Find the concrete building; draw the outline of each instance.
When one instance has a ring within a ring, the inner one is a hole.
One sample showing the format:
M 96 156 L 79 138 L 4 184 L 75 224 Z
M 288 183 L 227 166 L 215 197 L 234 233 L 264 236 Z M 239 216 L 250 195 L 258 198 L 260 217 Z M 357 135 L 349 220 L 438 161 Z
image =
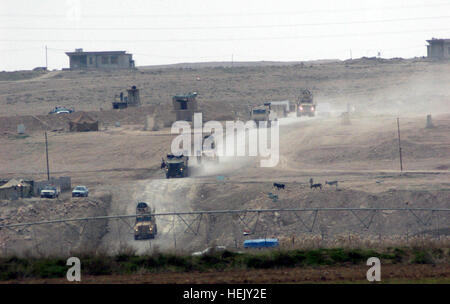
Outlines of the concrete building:
M 450 39 L 442 39 L 432 38 L 431 40 L 427 40 L 428 44 L 427 49 L 427 56 L 428 58 L 439 59 L 449 59 L 450 57 Z
M 176 113 L 176 120 L 191 121 L 193 120 L 193 115 L 197 110 L 197 103 L 196 99 L 197 93 L 193 92 L 195 93 L 190 93 L 183 95 L 179 95 L 173 96 L 173 106 L 174 110 Z
M 135 66 L 134 60 L 132 58 L 132 54 L 127 54 L 126 51 L 111 51 L 89 52 L 85 52 L 81 49 L 76 49 L 75 52 L 69 52 L 65 53 L 69 56 L 70 64 L 70 69 L 84 69 L 91 68 L 95 69 L 104 68 L 116 68 L 121 69 L 134 68 Z

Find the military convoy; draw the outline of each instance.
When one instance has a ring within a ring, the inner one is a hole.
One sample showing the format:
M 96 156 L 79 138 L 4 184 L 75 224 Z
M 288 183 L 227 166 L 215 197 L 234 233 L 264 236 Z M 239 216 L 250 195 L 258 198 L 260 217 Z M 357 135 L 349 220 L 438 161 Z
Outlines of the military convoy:
M 314 103 L 312 94 L 308 89 L 304 89 L 301 94 L 296 104 L 297 104 L 297 110 L 296 108 L 297 117 L 306 116 L 312 117 L 315 116 L 316 110 L 317 105 Z
M 312 117 L 316 115 L 317 104 L 313 100 L 313 96 L 311 92 L 307 89 L 303 89 L 297 101 L 294 103 L 289 102 L 288 100 L 284 101 L 273 101 L 267 102 L 262 105 L 259 105 L 252 108 L 250 114 L 251 119 L 256 122 L 259 128 L 259 122 L 263 121 L 267 122 L 267 127 L 271 127 L 272 121 L 287 117 L 290 112 L 295 112 L 297 117 L 306 116 Z
M 167 154 L 167 160 L 162 159 L 161 169 L 165 169 L 166 178 L 168 179 L 172 177 L 185 177 L 189 176 L 189 170 L 188 163 L 189 157 L 187 156 L 181 155 Z
M 138 202 L 136 209 L 136 219 L 134 227 L 134 239 L 137 240 L 154 239 L 157 234 L 157 226 L 154 215 L 155 211 L 154 209 L 150 210 L 150 208 L 146 202 Z

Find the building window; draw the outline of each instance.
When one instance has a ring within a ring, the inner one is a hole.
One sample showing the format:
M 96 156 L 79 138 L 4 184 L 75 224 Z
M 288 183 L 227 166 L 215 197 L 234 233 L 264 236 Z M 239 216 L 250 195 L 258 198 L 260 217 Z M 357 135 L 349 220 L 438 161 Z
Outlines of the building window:
M 182 110 L 186 110 L 187 108 L 187 101 L 179 101 L 180 103 L 180 109 Z
M 111 64 L 118 64 L 118 56 L 111 56 Z
M 93 58 L 91 57 L 89 57 L 89 64 L 92 65 L 93 63 Z
M 109 60 L 108 56 L 102 56 L 102 64 L 108 64 L 109 61 L 108 58 Z

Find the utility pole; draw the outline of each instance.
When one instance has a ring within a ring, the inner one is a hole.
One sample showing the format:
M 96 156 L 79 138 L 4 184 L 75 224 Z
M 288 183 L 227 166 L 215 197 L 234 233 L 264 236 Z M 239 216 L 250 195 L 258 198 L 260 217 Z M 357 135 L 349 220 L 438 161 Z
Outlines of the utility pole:
M 48 71 L 48 61 L 47 50 L 47 46 L 45 46 L 45 52 L 46 64 L 46 68 Z
M 50 180 L 49 166 L 48 151 L 48 147 L 47 132 L 45 132 L 45 140 L 46 152 L 46 156 L 47 172 L 47 176 L 49 182 Z
M 397 118 L 398 134 L 399 151 L 400 162 L 400 166 L 401 172 L 403 171 L 402 160 L 402 151 L 401 146 L 400 131 L 399 122 L 399 118 Z

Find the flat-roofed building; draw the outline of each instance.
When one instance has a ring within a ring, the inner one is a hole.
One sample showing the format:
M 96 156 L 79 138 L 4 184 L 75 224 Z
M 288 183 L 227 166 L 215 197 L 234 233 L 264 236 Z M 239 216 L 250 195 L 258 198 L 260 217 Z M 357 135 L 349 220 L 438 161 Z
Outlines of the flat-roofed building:
M 429 45 L 427 45 L 427 56 L 428 58 L 441 59 L 449 59 L 450 57 L 450 39 L 442 39 L 432 38 L 431 40 L 427 40 L 427 41 Z
M 85 52 L 81 49 L 76 49 L 75 52 L 66 52 L 69 58 L 70 62 L 70 69 L 86 69 L 90 68 L 97 69 L 105 68 L 109 69 L 112 68 L 125 69 L 130 68 L 134 68 L 135 66 L 134 60 L 132 58 L 132 54 L 127 54 L 126 51 L 103 51 Z
M 197 109 L 197 100 L 196 102 L 197 92 L 192 93 L 177 95 L 173 96 L 173 107 L 176 114 L 176 120 L 178 121 L 182 120 L 183 121 L 193 121 L 193 116 Z

